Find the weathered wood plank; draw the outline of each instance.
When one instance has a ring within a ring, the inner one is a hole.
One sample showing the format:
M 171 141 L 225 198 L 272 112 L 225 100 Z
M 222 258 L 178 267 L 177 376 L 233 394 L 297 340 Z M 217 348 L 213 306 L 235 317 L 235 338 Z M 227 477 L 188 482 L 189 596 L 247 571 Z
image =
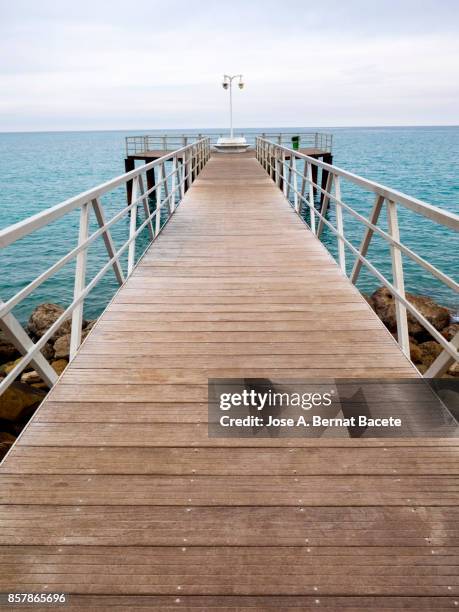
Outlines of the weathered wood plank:
M 320 605 L 320 609 L 329 612 L 393 612 L 397 610 L 407 610 L 435 612 L 454 609 L 456 599 L 450 596 L 440 596 L 436 597 L 424 596 L 417 597 L 409 596 L 360 596 L 352 597 L 315 595 L 311 596 L 239 596 L 235 595 L 213 596 L 182 596 L 172 595 L 168 596 L 82 595 L 77 594 L 70 597 L 65 609 L 84 611 L 92 609 L 103 610 L 159 610 L 163 612 L 203 612 L 227 612 L 231 611 L 244 612 L 276 612 L 287 610 L 305 611 L 314 610 Z M 14 607 L 22 612 L 31 608 Z
M 0 587 L 7 592 L 15 584 L 33 592 L 42 589 L 45 583 L 51 591 L 78 593 L 151 594 L 205 594 L 214 595 L 231 592 L 243 595 L 377 595 L 458 595 L 459 581 L 455 566 L 459 561 L 459 550 L 453 547 L 436 547 L 433 553 L 424 547 L 199 547 L 192 546 L 172 547 L 77 547 L 5 546 L 0 553 L 1 570 Z
M 45 423 L 34 420 L 23 433 L 18 445 L 77 447 L 91 446 L 104 447 L 129 447 L 133 446 L 146 447 L 156 446 L 161 447 L 275 447 L 377 447 L 381 448 L 413 446 L 442 446 L 459 447 L 459 439 L 455 438 L 383 438 L 379 439 L 363 438 L 358 439 L 334 438 L 279 437 L 275 438 L 209 438 L 207 423 L 156 423 L 119 423 L 115 422 L 61 423 Z M 129 402 L 134 409 L 137 402 Z M 103 396 L 99 401 L 104 403 Z
M 368 447 L 363 446 L 343 447 L 273 447 L 269 440 L 263 440 L 265 445 L 257 448 L 237 447 L 216 448 L 212 447 L 189 448 L 183 447 L 102 447 L 67 446 L 64 452 L 58 447 L 16 445 L 10 456 L 10 460 L 0 465 L 0 473 L 21 474 L 97 474 L 216 475 L 236 475 L 241 474 L 258 476 L 293 475 L 436 475 L 459 475 L 459 446 L 448 446 Z M 85 423 L 104 417 L 105 404 L 98 407 L 102 412 L 102 416 L 94 415 L 92 404 L 57 404 L 51 418 L 77 422 L 79 418 Z M 118 404 L 115 411 L 110 405 L 111 421 L 135 418 L 127 410 L 125 404 Z M 151 419 L 151 406 L 136 405 L 134 410 Z M 50 418 L 49 410 L 44 417 L 45 421 Z M 55 404 L 49 401 L 48 406 Z
M 208 476 L 194 475 L 190 477 L 177 476 L 129 475 L 41 475 L 39 479 L 32 475 L 15 475 L 3 474 L 0 504 L 110 505 L 248 506 L 456 506 L 459 487 L 459 476 L 402 476 L 398 475 L 388 476 L 267 476 L 263 477 L 245 476 Z
M 18 506 L 0 505 L 0 545 L 38 545 L 169 546 L 272 546 L 274 541 L 278 546 L 409 546 L 426 547 L 429 554 L 433 546 L 459 546 L 459 510 L 455 508 L 415 507 L 364 507 L 267 507 L 195 506 L 191 508 L 173 506 L 97 506 Z

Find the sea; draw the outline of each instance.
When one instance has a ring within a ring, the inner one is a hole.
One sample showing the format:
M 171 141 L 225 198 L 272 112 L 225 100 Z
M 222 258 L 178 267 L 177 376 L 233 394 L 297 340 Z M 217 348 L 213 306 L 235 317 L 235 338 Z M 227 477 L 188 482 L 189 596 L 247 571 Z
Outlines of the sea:
M 125 136 L 140 134 L 173 135 L 223 132 L 219 129 L 199 130 L 146 130 L 110 131 L 0 133 L 0 230 L 80 193 L 124 172 Z M 459 126 L 446 127 L 347 127 L 339 128 L 297 127 L 242 129 L 249 139 L 262 132 L 324 132 L 333 134 L 333 157 L 336 166 L 380 183 L 439 207 L 459 214 Z M 0 300 L 6 301 L 77 244 L 79 213 L 71 213 L 64 218 L 0 250 Z M 399 219 L 401 239 L 404 244 L 448 275 L 458 281 L 459 234 L 399 206 Z M 53 302 L 66 306 L 72 301 L 75 263 L 71 262 L 44 283 L 14 309 L 14 313 L 22 322 L 26 321 L 34 307 L 43 302 Z M 406 291 L 427 296 L 451 308 L 456 315 L 459 310 L 458 296 L 415 262 L 403 256 Z M 92 319 L 99 315 L 118 287 L 113 272 L 109 270 L 85 301 L 85 318 Z M 361 214 L 368 216 L 375 196 L 343 181 L 342 186 L 342 200 Z M 391 281 L 392 277 L 389 245 L 381 238 L 375 235 L 368 253 L 369 261 Z M 87 276 L 88 283 L 107 261 L 107 254 L 100 239 L 89 248 Z M 126 195 L 122 187 L 103 200 L 107 219 L 126 205 Z M 346 235 L 354 246 L 359 245 L 364 229 L 362 224 L 345 211 L 344 220 Z M 363 270 L 357 286 L 363 293 L 371 293 L 382 284 L 368 270 Z M 128 235 L 128 220 L 123 218 L 113 229 L 113 238 L 118 249 Z M 327 227 L 322 240 L 336 257 L 336 237 Z M 138 255 L 148 245 L 146 232 L 138 242 Z M 351 271 L 354 260 L 352 252 L 347 248 L 347 270 Z M 308 266 L 306 261 L 292 261 L 292 267 Z M 334 210 L 331 206 L 329 221 L 335 223 Z M 387 227 L 383 213 L 381 220 L 382 230 Z M 93 219 L 91 228 L 97 228 Z

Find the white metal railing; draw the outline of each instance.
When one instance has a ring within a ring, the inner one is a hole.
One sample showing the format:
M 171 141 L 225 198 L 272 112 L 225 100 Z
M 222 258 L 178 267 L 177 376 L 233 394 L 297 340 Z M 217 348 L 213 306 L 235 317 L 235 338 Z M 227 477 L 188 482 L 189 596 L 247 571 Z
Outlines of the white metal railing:
M 0 383 L 0 395 L 31 362 L 44 381 L 51 387 L 57 379 L 56 374 L 41 352 L 47 342 L 68 318 L 72 317 L 70 348 L 70 356 L 74 356 L 81 343 L 84 299 L 111 267 L 120 286 L 133 271 L 136 261 L 136 239 L 146 227 L 149 233 L 149 244 L 156 239 L 165 224 L 170 218 L 190 185 L 210 158 L 210 139 L 204 138 L 195 142 L 52 207 L 0 231 L 0 250 L 76 210 L 80 210 L 78 245 L 4 303 L 0 299 L 0 328 L 23 355 L 21 359 Z M 13 308 L 73 259 L 76 259 L 73 301 L 35 344 L 12 313 Z M 99 237 L 103 239 L 109 259 L 88 284 L 86 281 L 87 252 L 90 245 Z M 106 220 L 102 197 L 125 184 L 129 195 L 128 205 L 115 214 L 111 219 Z M 119 221 L 129 215 L 129 237 L 117 251 L 110 230 Z M 95 215 L 99 228 L 93 233 L 89 233 L 91 211 Z M 148 189 L 147 172 L 157 171 L 155 184 Z M 127 251 L 127 272 L 123 272 L 120 258 Z M 155 195 L 155 208 L 150 212 L 149 195 Z M 139 225 L 137 211 L 140 206 L 145 218 Z M 168 214 L 165 219 L 161 220 L 161 212 Z
M 125 138 L 126 156 L 139 154 L 150 151 L 162 151 L 173 150 L 179 147 L 183 147 L 189 144 L 205 137 L 210 139 L 211 144 L 216 144 L 218 138 L 228 135 L 224 132 L 219 133 L 203 134 L 185 134 L 181 135 L 173 134 L 129 136 Z M 235 136 L 241 137 L 245 137 L 248 143 L 254 145 L 258 136 L 274 140 L 279 144 L 288 145 L 292 145 L 292 138 L 298 137 L 299 148 L 313 148 L 330 153 L 332 150 L 333 138 L 332 134 L 315 132 L 303 132 L 264 132 L 260 134 L 249 132 L 235 132 Z
M 459 231 L 459 216 L 384 186 L 271 141 L 258 137 L 256 144 L 256 155 L 259 162 L 283 192 L 287 199 L 291 198 L 294 209 L 301 216 L 304 205 L 309 212 L 309 228 L 319 239 L 325 225 L 337 238 L 337 259 L 342 271 L 346 276 L 346 248 L 351 251 L 354 261 L 349 278 L 355 285 L 363 265 L 391 292 L 394 298 L 398 341 L 405 355 L 410 358 L 407 312 L 409 312 L 444 349 L 423 376 L 430 377 L 440 376 L 455 362 L 459 362 L 459 332 L 449 342 L 406 297 L 402 253 L 452 290 L 459 294 L 459 284 L 401 242 L 398 219 L 398 207 L 402 206 L 445 227 Z M 344 202 L 341 193 L 342 179 L 366 191 L 374 193 L 374 203 L 368 218 L 363 216 Z M 389 281 L 366 257 L 373 235 L 378 235 L 386 241 L 390 248 L 393 281 Z M 345 236 L 343 210 L 363 225 L 364 232 L 358 249 Z M 376 225 L 385 204 L 386 208 L 388 232 Z M 326 216 L 329 205 L 334 205 L 336 228 Z M 315 192 L 321 195 L 320 210 L 316 209 L 314 199 Z M 322 173 L 321 186 L 317 178 L 319 168 Z

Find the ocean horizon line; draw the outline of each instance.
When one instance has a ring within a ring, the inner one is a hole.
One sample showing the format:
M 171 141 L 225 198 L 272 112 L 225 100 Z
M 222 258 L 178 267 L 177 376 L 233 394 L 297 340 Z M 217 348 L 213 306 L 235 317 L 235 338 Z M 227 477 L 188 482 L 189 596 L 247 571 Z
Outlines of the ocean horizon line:
M 294 125 L 274 126 L 234 127 L 234 131 L 271 130 L 283 130 L 287 129 L 306 130 L 335 130 L 358 129 L 399 129 L 403 128 L 412 129 L 423 129 L 430 128 L 434 129 L 451 128 L 459 128 L 459 123 L 457 124 L 402 124 L 346 125 L 324 126 L 298 126 Z M 229 127 L 204 127 L 180 127 L 174 128 L 170 127 L 158 128 L 120 128 L 98 129 L 56 129 L 34 130 L 8 130 L 4 131 L 0 130 L 0 135 L 13 134 L 29 134 L 78 133 L 97 133 L 118 132 L 151 131 L 175 132 L 180 131 L 196 131 L 196 132 L 213 130 L 221 132 L 229 131 Z

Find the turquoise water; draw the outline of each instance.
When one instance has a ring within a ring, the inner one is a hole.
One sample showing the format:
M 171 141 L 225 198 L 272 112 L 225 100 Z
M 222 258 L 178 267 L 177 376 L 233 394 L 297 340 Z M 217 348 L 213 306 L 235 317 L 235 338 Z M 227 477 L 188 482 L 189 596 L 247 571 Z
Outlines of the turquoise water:
M 110 131 L 102 132 L 0 133 L 0 158 L 1 228 L 14 223 L 123 172 L 124 137 L 132 132 Z M 336 128 L 323 130 L 334 134 L 334 164 L 459 214 L 459 127 L 398 127 L 394 128 Z M 76 244 L 78 215 L 73 214 L 37 232 L 0 252 L 0 298 L 6 300 Z M 400 232 L 404 243 L 446 273 L 457 279 L 458 236 L 407 210 L 400 210 Z M 74 264 L 69 264 L 15 309 L 15 314 L 24 321 L 34 306 L 45 301 L 59 302 L 63 305 L 70 303 L 72 297 Z M 427 294 L 455 309 L 459 307 L 457 296 L 437 282 L 419 266 L 404 257 L 406 288 L 414 293 Z M 85 316 L 91 318 L 99 314 L 117 287 L 114 276 L 110 270 L 86 301 Z M 342 183 L 343 200 L 368 216 L 374 196 Z M 369 252 L 369 259 L 391 279 L 391 269 L 388 246 L 376 236 Z M 101 242 L 91 246 L 88 261 L 88 281 L 108 259 Z M 108 218 L 125 205 L 125 191 L 120 188 L 104 201 Z M 362 226 L 345 213 L 346 234 L 354 245 L 359 245 L 363 230 Z M 127 237 L 127 220 L 121 220 L 112 232 L 118 248 Z M 358 284 L 361 290 L 369 292 L 381 284 L 364 271 Z M 313 131 L 321 128 L 266 128 L 266 131 Z M 334 253 L 336 239 L 326 230 L 324 240 Z M 348 269 L 352 267 L 353 257 L 348 253 Z M 139 253 L 146 240 L 144 236 L 139 242 Z M 187 133 L 183 129 L 167 133 Z M 262 132 L 262 128 L 243 132 Z M 333 209 L 329 220 L 334 221 Z M 144 130 L 152 135 L 156 131 Z

